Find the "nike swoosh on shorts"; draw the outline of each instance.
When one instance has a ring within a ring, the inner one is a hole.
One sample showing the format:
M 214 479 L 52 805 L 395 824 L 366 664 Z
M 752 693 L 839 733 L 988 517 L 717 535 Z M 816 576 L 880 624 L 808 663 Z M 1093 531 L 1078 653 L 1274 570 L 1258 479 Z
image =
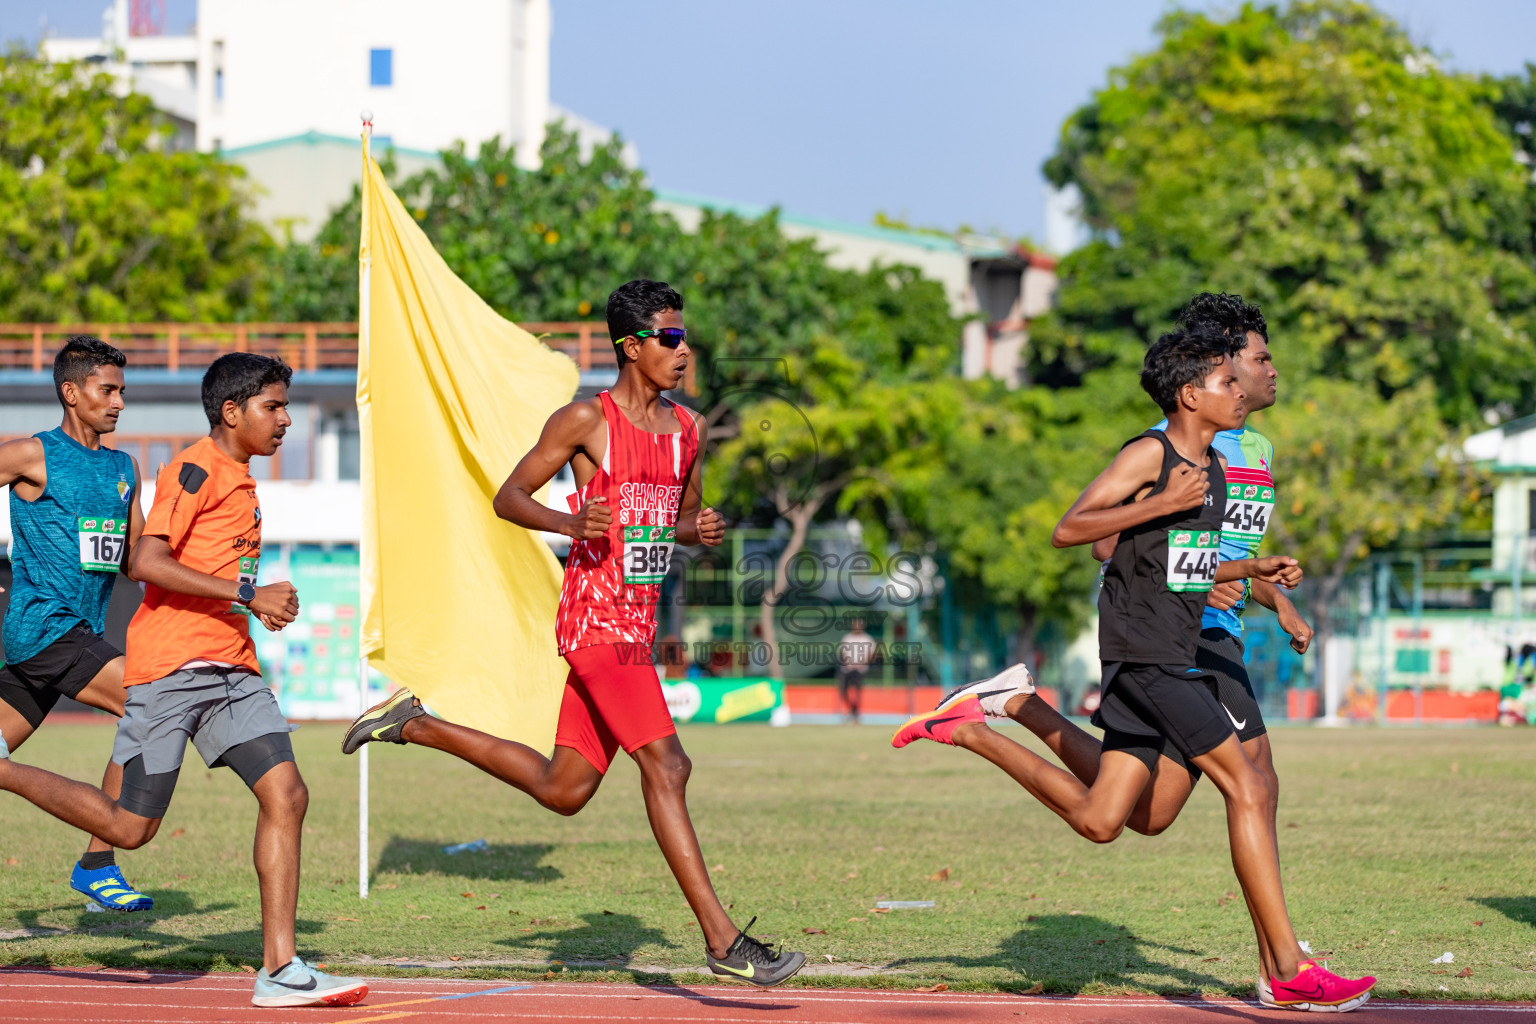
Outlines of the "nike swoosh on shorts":
M 1237 730 L 1242 730 L 1246 725 L 1246 720 L 1241 721 L 1237 720 L 1230 710 L 1223 705 L 1223 709 L 1227 714 L 1232 723 Z

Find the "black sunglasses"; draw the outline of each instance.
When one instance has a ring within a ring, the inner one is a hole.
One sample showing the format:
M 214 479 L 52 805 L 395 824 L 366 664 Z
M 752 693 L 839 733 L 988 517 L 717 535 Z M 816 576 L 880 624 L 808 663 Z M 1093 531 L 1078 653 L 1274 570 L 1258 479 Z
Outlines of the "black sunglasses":
M 686 341 L 687 331 L 681 328 L 663 328 L 635 332 L 632 336 L 641 341 L 653 335 L 664 348 L 675 349 Z

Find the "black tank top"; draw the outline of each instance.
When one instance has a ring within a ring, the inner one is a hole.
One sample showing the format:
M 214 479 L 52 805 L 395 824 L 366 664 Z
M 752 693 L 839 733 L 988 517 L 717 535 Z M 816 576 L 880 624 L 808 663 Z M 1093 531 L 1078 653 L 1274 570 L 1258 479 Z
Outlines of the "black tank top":
M 1220 561 L 1219 542 L 1226 495 L 1225 477 L 1215 448 L 1208 448 L 1208 486 L 1204 505 L 1147 521 L 1121 533 L 1115 552 L 1107 565 L 1098 603 L 1100 658 L 1105 662 L 1194 666 L 1202 613 Z M 1181 463 L 1194 465 L 1180 455 L 1162 430 L 1149 430 L 1125 444 L 1150 436 L 1163 445 L 1162 468 L 1148 498 L 1165 490 L 1172 470 Z

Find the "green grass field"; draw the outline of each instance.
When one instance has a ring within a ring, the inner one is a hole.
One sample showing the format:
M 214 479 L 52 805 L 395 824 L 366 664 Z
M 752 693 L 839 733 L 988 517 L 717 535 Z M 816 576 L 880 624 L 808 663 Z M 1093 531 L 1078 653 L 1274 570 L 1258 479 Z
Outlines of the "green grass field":
M 1229 864 L 1220 798 L 1205 782 L 1174 827 L 1157 839 L 1129 835 L 1103 848 L 1084 842 L 995 770 L 963 751 L 927 744 L 893 752 L 881 727 L 698 727 L 682 733 L 695 764 L 690 804 L 717 887 L 740 925 L 759 913 L 758 931 L 805 950 L 823 969 L 804 984 L 927 985 L 942 981 L 954 988 L 1236 993 L 1251 991 L 1255 940 Z M 307 725 L 294 735 L 300 763 L 312 791 L 298 927 L 303 955 L 376 973 L 405 963 L 502 976 L 629 978 L 701 965 L 702 939 L 646 827 L 633 765 L 623 758 L 587 810 L 566 820 L 450 758 L 419 748 L 373 748 L 373 897 L 356 899 L 356 762 L 337 753 L 340 725 Z M 1281 841 L 1287 891 L 1298 934 L 1346 973 L 1376 973 L 1382 995 L 1536 998 L 1536 734 L 1522 730 L 1279 730 L 1273 735 L 1282 779 Z M 0 963 L 228 968 L 259 962 L 258 902 L 249 850 L 255 803 L 230 771 L 207 772 L 192 750 L 161 835 L 144 850 L 118 855 L 130 878 L 158 900 L 154 912 L 138 915 L 89 914 L 65 883 L 83 838 L 16 797 L 0 793 Z M 80 778 L 98 777 L 111 745 L 110 725 L 46 725 L 17 758 Z M 871 913 L 877 899 L 936 899 L 936 909 Z M 446 857 L 439 846 L 484 837 L 491 850 Z M 1447 950 L 1456 955 L 1452 966 L 1430 963 Z

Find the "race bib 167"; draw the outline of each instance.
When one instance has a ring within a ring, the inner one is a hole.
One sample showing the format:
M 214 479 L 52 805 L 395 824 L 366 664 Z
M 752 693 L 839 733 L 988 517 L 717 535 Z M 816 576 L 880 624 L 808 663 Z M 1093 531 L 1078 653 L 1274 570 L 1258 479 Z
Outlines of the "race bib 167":
M 126 546 L 128 522 L 126 518 L 117 519 L 89 517 L 78 517 L 78 532 L 80 563 L 82 570 L 96 572 L 116 572 L 120 567 Z

